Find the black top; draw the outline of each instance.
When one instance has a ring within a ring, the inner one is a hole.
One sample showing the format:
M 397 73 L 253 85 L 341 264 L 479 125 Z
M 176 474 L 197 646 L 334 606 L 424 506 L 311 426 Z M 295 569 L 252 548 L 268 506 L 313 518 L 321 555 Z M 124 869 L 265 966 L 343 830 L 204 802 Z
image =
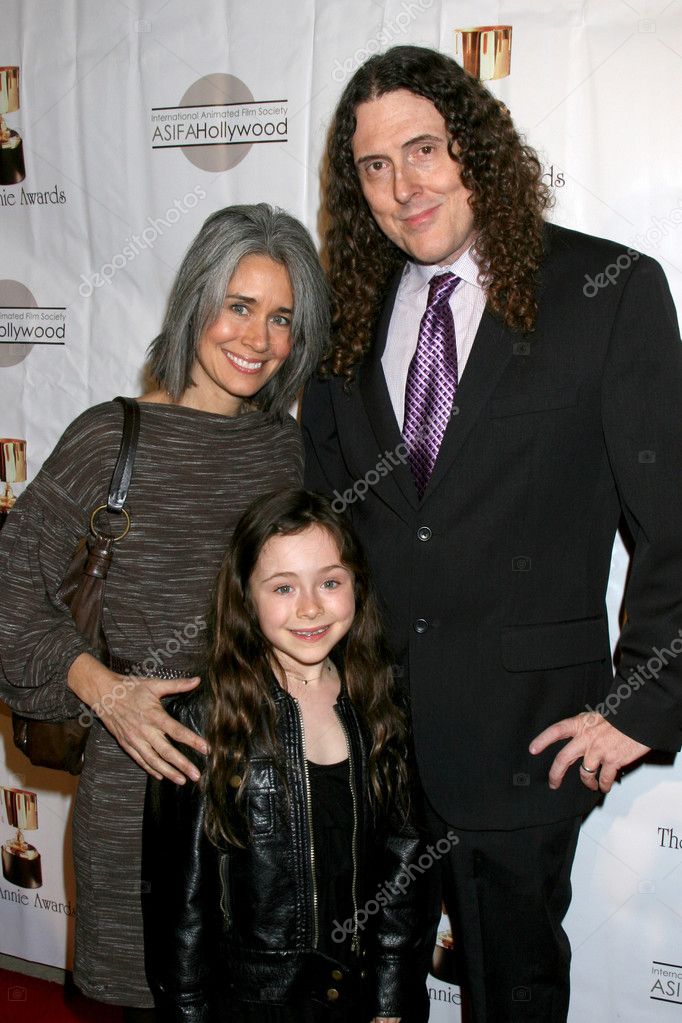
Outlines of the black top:
M 353 872 L 352 842 L 353 836 L 353 806 L 349 770 L 349 761 L 346 759 L 336 764 L 322 765 L 308 761 L 311 794 L 313 838 L 315 857 L 315 870 L 318 904 L 318 947 L 320 951 L 338 960 L 345 961 L 349 960 L 352 932 L 350 924 L 354 912 L 352 894 Z M 333 940 L 341 936 L 342 929 L 346 931 L 343 941 Z

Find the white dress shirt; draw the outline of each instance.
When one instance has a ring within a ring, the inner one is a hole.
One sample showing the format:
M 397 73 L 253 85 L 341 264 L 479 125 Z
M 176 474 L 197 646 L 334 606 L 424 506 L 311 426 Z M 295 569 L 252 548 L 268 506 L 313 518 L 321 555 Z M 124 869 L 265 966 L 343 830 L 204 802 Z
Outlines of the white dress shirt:
M 449 266 L 432 266 L 407 262 L 400 282 L 389 326 L 386 346 L 382 358 L 382 367 L 397 422 L 402 429 L 404 417 L 405 390 L 409 366 L 416 349 L 421 320 L 426 309 L 431 278 L 436 274 L 449 271 L 462 278 L 449 300 L 454 322 L 458 363 L 458 376 L 461 381 L 485 307 L 486 295 L 475 255 L 471 247 Z

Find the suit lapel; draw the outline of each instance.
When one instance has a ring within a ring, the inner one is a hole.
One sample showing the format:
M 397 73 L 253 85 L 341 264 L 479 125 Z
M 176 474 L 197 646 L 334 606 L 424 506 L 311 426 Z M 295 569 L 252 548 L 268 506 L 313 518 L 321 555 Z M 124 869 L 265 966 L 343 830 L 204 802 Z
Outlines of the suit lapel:
M 453 411 L 442 442 L 430 481 L 424 495 L 426 501 L 447 474 L 508 363 L 511 357 L 514 336 L 485 308 L 462 379 L 454 399 Z
M 374 344 L 359 372 L 358 387 L 368 417 L 380 451 L 399 454 L 404 452 L 404 441 L 395 416 L 381 362 L 385 348 L 390 321 L 402 273 L 402 268 L 394 277 L 377 326 Z M 408 464 L 404 461 L 398 461 L 390 474 L 390 478 L 397 486 L 412 507 L 417 507 L 419 502 L 413 477 Z

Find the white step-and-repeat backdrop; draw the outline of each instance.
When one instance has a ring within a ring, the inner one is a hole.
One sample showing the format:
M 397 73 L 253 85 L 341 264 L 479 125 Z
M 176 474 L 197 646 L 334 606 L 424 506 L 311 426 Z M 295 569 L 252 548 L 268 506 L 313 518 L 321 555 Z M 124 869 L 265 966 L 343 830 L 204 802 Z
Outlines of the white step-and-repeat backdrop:
M 678 126 L 682 78 L 682 4 L 677 0 L 536 0 L 496 3 L 486 0 L 161 0 L 4 0 L 0 36 L 0 441 L 0 503 L 5 509 L 33 476 L 68 422 L 87 406 L 120 393 L 138 393 L 145 348 L 159 328 L 169 286 L 184 250 L 208 213 L 229 203 L 266 200 L 284 207 L 316 231 L 321 153 L 331 112 L 349 75 L 371 54 L 399 43 L 424 44 L 464 59 L 511 110 L 517 125 L 540 152 L 556 198 L 556 222 L 631 245 L 661 260 L 679 306 L 682 299 L 682 135 Z M 571 1023 L 592 1019 L 658 1023 L 682 1006 L 682 766 L 661 761 L 631 773 L 583 827 L 574 873 L 574 897 L 567 924 L 574 951 Z M 69 819 L 74 780 L 31 767 L 12 746 L 9 716 L 1 713 L 0 818 L 3 875 L 0 881 L 0 951 L 59 966 L 69 963 L 75 902 L 70 863 Z M 435 1023 L 460 1020 L 459 988 L 435 977 L 429 982 Z M 627 560 L 618 543 L 614 551 L 609 611 L 615 624 Z M 450 980 L 447 923 L 444 919 L 435 972 Z M 17 827 L 34 851 L 23 864 L 15 856 Z

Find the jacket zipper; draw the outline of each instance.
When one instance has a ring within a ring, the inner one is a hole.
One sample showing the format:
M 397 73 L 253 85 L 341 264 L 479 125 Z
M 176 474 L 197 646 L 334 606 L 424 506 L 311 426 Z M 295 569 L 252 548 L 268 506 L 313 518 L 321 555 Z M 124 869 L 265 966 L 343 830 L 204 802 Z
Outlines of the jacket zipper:
M 232 922 L 230 906 L 229 885 L 229 878 L 228 874 L 229 868 L 229 860 L 228 855 L 223 855 L 221 858 L 219 873 L 221 886 L 221 906 L 227 927 L 229 928 Z
M 358 826 L 357 797 L 354 782 L 354 776 L 353 761 L 349 736 L 346 725 L 336 704 L 335 709 L 344 733 L 348 755 L 349 765 L 349 780 L 352 799 L 353 814 L 352 856 L 353 866 L 352 889 L 352 900 L 354 916 L 354 928 L 351 949 L 354 954 L 359 954 L 360 948 L 358 929 L 357 879 L 357 834 Z
M 305 732 L 299 702 L 296 698 L 292 697 L 295 704 L 299 719 L 303 762 L 303 770 L 305 782 L 310 854 L 310 863 L 313 903 L 313 938 L 312 947 L 317 949 L 318 943 L 318 897 L 315 867 L 315 854 L 312 821 L 312 804 L 310 792 L 310 781 L 306 749 Z

